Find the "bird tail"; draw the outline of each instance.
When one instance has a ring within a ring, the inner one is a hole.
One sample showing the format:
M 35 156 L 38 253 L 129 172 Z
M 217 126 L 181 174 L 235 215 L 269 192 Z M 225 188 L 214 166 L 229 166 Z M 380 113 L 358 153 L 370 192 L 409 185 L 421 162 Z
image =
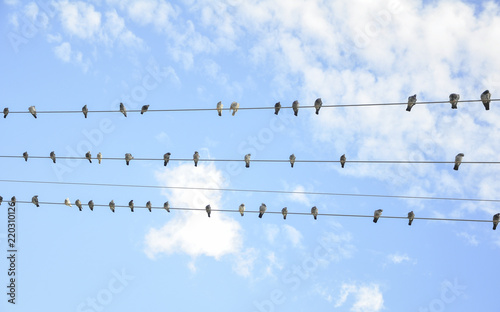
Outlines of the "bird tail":
M 85 118 L 87 118 L 87 114 L 85 114 Z
M 134 212 L 134 210 L 135 209 L 131 208 L 131 212 Z
M 278 115 L 278 112 L 280 111 L 275 111 L 275 115 Z M 5 118 L 5 117 L 4 116 L 4 118 Z
M 298 116 L 298 111 L 295 111 L 294 114 L 296 116 Z
M 36 206 L 36 207 L 40 207 L 38 203 Z
M 232 115 L 233 116 L 235 116 L 236 110 L 233 110 Z
M 344 165 L 346 164 L 341 164 L 341 167 L 344 168 Z
M 244 213 L 242 211 L 241 214 L 242 218 L 244 215 Z
M 411 111 L 411 107 L 407 107 L 406 110 L 406 111 L 410 112 Z
M 89 163 L 92 163 L 92 161 L 93 160 L 89 159 Z
M 409 221 L 408 225 L 411 226 L 412 225 L 412 221 L 414 220 L 409 220 Z
M 491 104 L 488 103 L 484 104 L 485 108 L 485 110 L 489 110 L 490 109 L 490 105 Z
M 126 161 L 126 165 L 128 166 L 129 165 L 129 161 Z
M 457 109 L 457 104 L 452 104 L 452 108 L 451 106 L 452 109 Z
M 317 220 L 317 216 L 315 214 L 314 219 Z
M 53 163 L 56 163 L 56 161 L 57 160 L 53 159 Z
M 127 113 L 125 112 L 123 113 L 125 117 L 127 117 Z
M 251 167 L 250 166 L 248 162 L 245 166 L 247 168 Z
M 316 109 L 316 114 L 319 115 L 319 109 L 320 108 Z
M 151 208 L 148 208 L 149 212 L 152 212 Z
M 98 163 L 101 164 L 101 160 L 98 160 Z
M 26 157 L 25 161 L 27 162 L 28 159 Z
M 218 112 L 218 116 L 221 116 L 221 112 Z
M 294 165 L 295 164 L 291 163 L 291 168 L 295 167 L 294 166 Z
M 458 170 L 459 169 L 459 165 L 457 164 L 456 163 L 453 169 L 456 170 Z
M 494 224 L 493 226 L 493 230 L 496 230 L 497 226 L 497 224 Z
M 259 218 L 262 218 L 263 214 L 264 213 L 260 213 L 259 216 Z
M 197 167 L 197 162 L 195 162 L 195 167 Z
M 286 220 L 286 215 L 283 216 L 284 220 Z
M 377 223 L 378 219 L 379 218 L 374 218 L 373 221 L 375 223 Z
M 210 218 L 210 213 L 208 213 L 208 217 Z
M 34 116 L 35 120 L 37 117 L 35 114 Z
M 4 118 L 8 117 L 6 116 L 8 115 L 4 115 Z
M 167 166 L 167 161 L 164 161 L 164 166 Z

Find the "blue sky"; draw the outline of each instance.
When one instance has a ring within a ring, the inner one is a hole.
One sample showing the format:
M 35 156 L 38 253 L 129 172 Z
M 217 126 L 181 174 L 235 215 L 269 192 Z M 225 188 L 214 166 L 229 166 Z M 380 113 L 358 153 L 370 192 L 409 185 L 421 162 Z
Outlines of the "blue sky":
M 486 88 L 497 99 L 500 85 L 499 39 L 500 3 L 493 1 L 287 1 L 77 1 L 27 2 L 3 0 L 0 8 L 2 41 L 0 88 L 3 107 L 24 112 L 33 104 L 39 110 L 80 110 L 84 104 L 91 110 L 116 110 L 122 101 L 130 111 L 148 103 L 151 109 L 190 108 L 214 108 L 220 100 L 227 109 L 233 100 L 243 107 L 272 106 L 277 102 L 289 107 L 294 100 L 309 106 L 320 96 L 325 104 L 401 102 L 416 92 L 419 101 L 447 100 L 449 93 L 460 93 L 462 99 L 477 99 Z M 485 311 L 497 309 L 494 269 L 500 255 L 500 238 L 489 223 L 448 222 L 416 220 L 410 228 L 405 220 L 381 219 L 376 225 L 367 218 L 339 218 L 290 215 L 285 222 L 281 216 L 213 212 L 211 219 L 203 212 L 119 209 L 113 214 L 106 206 L 80 212 L 75 206 L 19 204 L 18 220 L 18 302 L 14 308 L 4 296 L 0 303 L 1 311 L 28 311 L 52 309 L 64 311 L 312 311 Z M 495 101 L 487 112 L 480 103 L 460 103 L 456 111 L 446 105 L 416 105 L 409 114 L 402 106 L 359 108 L 323 108 L 317 116 L 312 109 L 301 109 L 297 117 L 287 108 L 277 116 L 270 110 L 240 110 L 234 117 L 226 110 L 220 118 L 215 111 L 130 113 L 127 118 L 118 113 L 60 114 L 40 114 L 36 120 L 28 114 L 12 114 L 0 121 L 3 137 L 0 155 L 36 155 L 83 156 L 89 149 L 93 156 L 122 157 L 128 152 L 139 158 L 160 158 L 169 151 L 173 158 L 190 158 L 196 149 L 202 158 L 241 159 L 250 152 L 253 159 L 287 159 L 293 152 L 298 159 L 337 160 L 344 153 L 349 160 L 451 160 L 461 151 L 467 161 L 495 161 L 500 149 L 499 113 Z M 249 170 L 242 163 L 202 162 L 196 169 L 191 162 L 172 162 L 165 168 L 162 161 L 105 161 L 100 165 L 82 160 L 12 159 L 1 158 L 2 179 L 251 189 L 497 199 L 500 188 L 496 180 L 500 172 L 496 165 L 464 164 L 455 172 L 450 164 L 353 164 L 297 163 L 293 169 L 286 163 L 252 163 Z M 0 195 L 26 201 L 38 194 L 40 201 L 63 203 L 65 198 L 106 205 L 112 198 L 117 205 L 127 205 L 130 199 L 143 208 L 148 200 L 160 207 L 167 199 L 173 207 L 236 209 L 242 202 L 251 211 L 266 203 L 269 211 L 309 212 L 316 205 L 320 213 L 371 214 L 379 208 L 388 216 L 405 216 L 412 209 L 418 217 L 488 219 L 500 211 L 496 203 L 489 203 L 230 192 L 7 183 L 0 182 Z M 7 283 L 7 258 L 0 258 L 2 285 Z

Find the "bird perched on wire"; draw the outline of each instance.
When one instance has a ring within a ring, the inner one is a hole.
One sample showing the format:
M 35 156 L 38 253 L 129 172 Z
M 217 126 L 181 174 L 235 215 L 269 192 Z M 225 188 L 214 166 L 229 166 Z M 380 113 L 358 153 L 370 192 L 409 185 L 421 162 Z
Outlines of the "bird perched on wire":
M 91 211 L 93 211 L 94 207 L 94 203 L 93 200 L 90 200 L 88 203 L 88 205 Z
M 417 95 L 416 94 L 412 96 L 409 96 L 408 99 L 408 104 L 406 110 L 406 111 L 410 112 L 412 108 L 416 103 L 417 99 Z
M 79 211 L 83 211 L 81 210 L 83 209 L 81 201 L 78 199 L 75 201 L 75 205 L 79 208 Z
M 458 170 L 464 156 L 464 154 L 462 153 L 460 153 L 456 155 L 455 160 L 455 164 L 453 169 L 456 170 Z
M 263 218 L 262 217 L 266 211 L 267 210 L 267 206 L 263 203 L 262 203 L 259 209 L 259 218 Z
M 129 208 L 131 209 L 131 212 L 134 212 L 134 204 L 133 200 L 130 200 L 128 206 L 129 204 Z
M 64 204 L 67 206 L 72 207 L 71 203 L 69 199 L 70 198 L 66 198 Z
M 235 115 L 239 108 L 239 103 L 237 102 L 232 102 L 230 106 L 230 110 L 233 110 L 232 115 L 233 116 Z
M 82 111 L 83 113 L 85 118 L 87 118 L 88 110 L 87 105 L 85 105 L 82 107 Z
M 23 153 L 23 157 L 27 163 L 28 159 L 28 152 L 27 151 Z
M 453 109 L 457 109 L 457 104 L 460 99 L 460 95 L 455 93 L 453 93 L 449 95 L 449 100 L 451 104 L 451 108 Z
M 281 106 L 280 102 L 277 102 L 274 107 L 275 109 L 275 115 L 279 115 L 278 114 L 281 108 Z
M 298 116 L 299 104 L 299 103 L 296 99 L 292 104 L 292 108 L 295 116 Z
M 286 220 L 287 214 L 288 212 L 287 207 L 283 207 L 285 208 L 282 208 L 282 211 L 283 219 Z
M 490 108 L 491 95 L 489 91 L 490 90 L 485 90 L 481 95 L 481 100 L 485 108 L 485 110 L 489 110 Z
M 322 107 L 323 103 L 322 104 L 322 100 L 323 99 L 319 98 L 315 100 L 314 106 L 316 110 L 316 114 L 319 115 L 320 108 Z
M 135 158 L 129 153 L 126 153 L 125 155 L 126 165 L 128 166 L 130 161 Z
M 239 206 L 239 211 L 242 217 L 244 216 L 245 206 L 243 203 Z
M 37 118 L 37 115 L 35 106 L 31 106 L 29 108 L 29 112 L 34 116 L 32 117 Z
M 97 155 L 98 163 L 101 164 L 102 159 L 102 155 L 100 151 Z
M 346 162 L 346 157 L 344 153 L 340 158 L 341 169 L 342 167 L 343 169 Z
M 0 197 L 0 205 L 1 205 L 3 201 L 3 197 L 1 195 Z
M 52 159 L 53 163 L 56 163 L 56 156 L 54 151 L 53 150 L 50 154 L 50 158 Z
M 120 103 L 120 111 L 126 118 L 127 116 L 127 112 L 125 107 L 123 103 Z
M 32 203 L 37 207 L 39 207 L 38 195 L 36 195 L 32 197 Z
M 6 108 L 5 107 L 3 111 L 4 117 L 5 119 L 9 113 L 9 109 L 7 107 Z
M 209 219 L 211 215 L 211 206 L 209 205 L 206 206 L 206 211 L 208 215 Z
M 498 213 L 494 215 L 493 218 L 493 230 L 496 230 L 497 226 L 500 221 L 500 213 Z
M 245 161 L 245 167 L 248 168 L 250 167 L 250 162 L 251 154 L 247 154 L 244 159 Z
M 318 212 L 318 208 L 315 206 L 311 208 L 311 213 L 314 217 L 315 220 L 317 220 Z
M 110 209 L 114 214 L 115 210 L 115 205 L 114 200 L 111 200 L 109 204 Z
M 143 105 L 141 109 L 141 115 L 148 111 L 148 109 L 150 105 Z
M 413 211 L 411 211 L 408 213 L 408 217 L 409 221 L 408 225 L 411 226 L 413 221 L 415 217 L 415 215 Z
M 89 163 L 92 163 L 91 156 L 91 154 L 89 150 L 85 155 L 86 159 L 89 160 Z
M 148 212 L 152 212 L 152 204 L 149 200 L 146 204 L 146 208 L 150 211 Z
M 164 203 L 164 208 L 166 211 L 170 213 L 170 206 L 168 201 Z
M 168 162 L 169 162 L 171 153 L 169 152 L 168 152 L 164 154 L 164 166 L 167 166 Z
M 374 217 L 373 222 L 376 223 L 377 223 L 377 222 L 381 215 L 383 211 L 382 209 L 377 209 L 379 210 L 375 210 L 374 215 Z
M 296 158 L 294 154 L 291 154 L 289 157 L 290 162 L 291 166 L 292 169 L 294 166 L 294 165 Z
M 13 196 L 11 198 L 10 204 L 15 205 L 16 203 L 16 198 L 17 197 Z
M 196 150 L 193 156 L 193 160 L 194 160 L 195 167 L 197 167 L 198 162 L 200 158 L 199 154 Z
M 216 107 L 217 107 L 218 116 L 221 116 L 223 107 L 223 105 L 221 101 L 218 102 Z

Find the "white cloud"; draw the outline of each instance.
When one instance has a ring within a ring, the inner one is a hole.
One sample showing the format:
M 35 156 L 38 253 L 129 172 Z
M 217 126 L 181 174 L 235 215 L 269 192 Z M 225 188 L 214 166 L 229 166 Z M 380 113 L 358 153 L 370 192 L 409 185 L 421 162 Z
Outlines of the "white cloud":
M 64 28 L 70 35 L 74 35 L 83 39 L 90 39 L 94 38 L 99 34 L 101 27 L 101 13 L 96 11 L 93 5 L 80 1 L 73 2 L 61 1 L 57 4 L 60 11 L 61 22 Z
M 54 50 L 56 56 L 64 62 L 70 62 L 71 58 L 71 47 L 70 43 L 66 42 L 64 42 L 60 45 L 55 47 Z
M 21 2 L 18 0 L 4 0 L 4 3 L 8 5 L 14 6 L 19 4 Z
M 264 224 L 264 230 L 265 236 L 267 240 L 270 244 L 274 244 L 275 241 L 279 234 L 280 230 L 278 226 L 274 224 Z
M 350 311 L 357 312 L 374 312 L 381 311 L 384 307 L 384 301 L 382 292 L 380 290 L 380 286 L 376 284 L 358 286 L 355 284 L 343 284 L 338 298 L 336 301 L 335 306 L 337 308 L 343 306 L 347 300 L 350 295 L 355 295 L 355 300 L 353 304 L 350 309 Z
M 173 218 L 160 228 L 151 228 L 145 238 L 145 252 L 151 259 L 161 254 L 170 255 L 176 253 L 187 254 L 194 259 L 202 255 L 220 260 L 222 256 L 232 255 L 237 262 L 244 258 L 246 259 L 244 263 L 235 263 L 232 270 L 244 276 L 249 276 L 255 257 L 255 251 L 251 249 L 243 250 L 242 230 L 240 224 L 232 218 L 221 212 L 212 212 L 211 219 L 207 217 L 204 208 L 207 204 L 211 205 L 212 209 L 221 209 L 221 192 L 208 192 L 184 189 L 172 189 L 163 192 L 172 207 L 202 208 L 202 211 L 172 211 Z M 184 164 L 177 167 L 172 166 L 157 172 L 156 177 L 163 185 L 218 188 L 223 187 L 225 183 L 221 172 L 212 164 L 201 164 L 197 168 L 190 164 Z M 190 269 L 196 269 L 193 262 Z
M 64 62 L 67 63 L 71 62 L 81 67 L 83 72 L 87 72 L 90 66 L 90 61 L 83 58 L 83 54 L 79 51 L 73 51 L 70 42 L 64 42 L 61 44 L 53 48 L 55 55 Z
M 479 245 L 479 241 L 477 240 L 475 235 L 470 234 L 466 232 L 460 232 L 456 234 L 459 238 L 460 237 L 464 238 L 467 243 L 472 246 L 477 246 Z
M 309 199 L 307 195 L 299 193 L 293 193 L 288 197 L 294 202 L 296 202 L 304 204 L 306 206 L 311 206 L 310 200 Z M 304 192 L 306 191 L 303 185 L 298 185 L 291 191 L 296 192 Z
M 62 41 L 62 37 L 59 33 L 54 35 L 52 34 L 47 34 L 47 42 L 52 43 L 60 43 Z
M 391 254 L 387 256 L 388 259 L 395 264 L 399 264 L 406 261 L 407 262 L 409 262 L 411 260 L 409 256 L 407 254 L 403 254 L 395 253 L 396 254 Z
M 287 237 L 290 241 L 294 247 L 300 247 L 301 245 L 302 239 L 303 237 L 300 231 L 298 231 L 295 227 L 288 225 L 283 225 L 282 228 L 285 233 Z

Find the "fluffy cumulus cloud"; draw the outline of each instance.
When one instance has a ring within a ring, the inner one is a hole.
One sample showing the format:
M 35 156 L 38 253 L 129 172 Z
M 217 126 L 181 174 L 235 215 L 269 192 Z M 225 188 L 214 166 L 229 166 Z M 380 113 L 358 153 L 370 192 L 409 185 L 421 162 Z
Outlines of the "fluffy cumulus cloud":
M 350 311 L 357 312 L 374 312 L 381 311 L 384 307 L 384 302 L 383 295 L 380 289 L 380 286 L 376 284 L 364 285 L 358 285 L 348 283 L 350 284 L 343 284 L 340 291 L 338 298 L 335 303 L 336 308 L 344 306 L 348 300 L 349 295 L 354 297 Z
M 209 219 L 204 209 L 208 203 L 214 209 L 221 209 L 221 192 L 211 192 L 182 189 L 173 189 L 165 192 L 166 198 L 172 207 L 193 208 L 201 208 L 203 211 L 184 211 L 172 210 L 173 218 L 160 228 L 151 228 L 145 238 L 145 252 L 151 259 L 163 254 L 168 255 L 176 253 L 187 254 L 194 259 L 200 256 L 212 257 L 219 260 L 224 256 L 232 256 L 237 262 L 233 268 L 238 273 L 244 276 L 249 275 L 256 252 L 255 250 L 243 248 L 242 229 L 239 223 L 224 213 L 214 211 Z M 157 173 L 157 179 L 166 186 L 180 186 L 219 188 L 224 186 L 224 181 L 221 172 L 217 170 L 213 164 L 201 164 L 196 168 L 190 164 L 185 164 L 177 167 L 172 167 Z M 241 259 L 245 259 L 243 265 Z

